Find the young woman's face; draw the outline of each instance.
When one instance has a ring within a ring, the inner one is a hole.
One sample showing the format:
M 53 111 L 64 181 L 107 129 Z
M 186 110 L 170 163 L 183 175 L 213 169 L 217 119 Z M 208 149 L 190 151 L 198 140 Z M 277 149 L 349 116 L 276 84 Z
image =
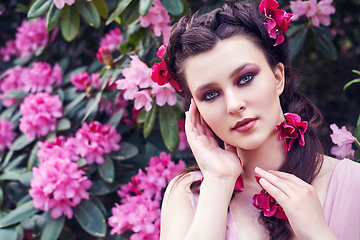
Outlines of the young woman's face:
M 275 126 L 284 120 L 283 114 L 280 105 L 279 96 L 282 92 L 284 87 L 284 68 L 282 64 L 278 64 L 273 70 L 269 65 L 263 53 L 253 42 L 242 36 L 237 36 L 222 41 L 217 44 L 214 49 L 190 58 L 185 63 L 184 68 L 188 86 L 202 117 L 212 130 L 224 141 L 240 149 L 252 150 L 257 148 L 272 135 L 276 134 Z

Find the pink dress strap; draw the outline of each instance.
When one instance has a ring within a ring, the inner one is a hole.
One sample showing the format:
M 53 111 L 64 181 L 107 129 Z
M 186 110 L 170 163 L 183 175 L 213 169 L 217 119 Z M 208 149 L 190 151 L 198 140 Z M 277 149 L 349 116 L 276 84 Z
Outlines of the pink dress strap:
M 227 223 L 226 236 L 225 240 L 240 240 L 239 234 L 233 215 L 230 209 L 229 207 L 229 209 L 227 219 Z M 199 196 L 200 195 L 196 194 L 190 192 L 189 195 L 194 211 L 196 210 Z M 201 172 L 199 171 L 195 171 L 197 172 L 191 172 L 191 182 L 199 180 L 201 180 L 202 176 Z
M 343 159 L 334 168 L 330 181 L 323 209 L 325 218 L 331 230 L 338 239 L 341 240 L 360 239 L 360 164 L 347 159 Z

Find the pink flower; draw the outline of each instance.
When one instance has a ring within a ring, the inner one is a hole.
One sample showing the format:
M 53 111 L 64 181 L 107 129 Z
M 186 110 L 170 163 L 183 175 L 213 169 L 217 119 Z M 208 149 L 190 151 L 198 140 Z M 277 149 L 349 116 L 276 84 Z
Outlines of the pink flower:
M 330 136 L 334 144 L 336 144 L 339 146 L 347 145 L 351 145 L 355 140 L 355 138 L 352 134 L 352 133 L 347 130 L 345 126 L 342 126 L 341 130 L 336 124 L 331 124 L 330 126 L 331 130 L 332 128 L 333 134 L 330 134 Z
M 9 148 L 11 147 L 13 141 L 16 136 L 16 134 L 17 133 L 13 132 L 14 125 L 9 121 L 5 119 L 0 119 L 0 152 L 4 151 L 6 147 Z
M 83 71 L 75 75 L 76 74 L 72 74 L 71 77 L 71 83 L 75 86 L 74 90 L 88 90 L 88 89 L 92 84 L 94 88 L 97 88 L 101 86 L 101 81 L 99 78 L 99 73 L 95 73 L 91 74 L 91 76 L 85 71 Z
M 109 50 L 106 46 L 100 46 L 96 55 L 97 58 L 99 62 L 112 67 L 113 65 L 113 58 L 110 51 Z
M 75 0 L 53 0 L 54 4 L 55 4 L 56 8 L 61 9 L 63 8 L 65 4 L 69 5 L 70 6 L 74 4 L 75 2 Z
M 152 31 L 153 31 L 155 36 L 160 37 L 162 33 L 163 35 L 164 43 L 167 43 L 169 38 L 171 26 L 167 25 L 170 23 L 170 17 L 167 11 L 163 6 L 160 1 L 161 0 L 154 0 L 153 3 L 148 12 L 145 16 L 141 16 L 139 17 L 140 21 L 140 25 L 144 28 L 151 26 Z
M 6 62 L 10 61 L 11 57 L 17 54 L 17 48 L 16 50 L 15 40 L 10 40 L 5 43 L 5 47 L 0 48 L 0 55 L 3 61 Z
M 42 142 L 38 142 L 39 150 L 37 151 L 37 155 L 41 163 L 53 158 L 59 158 L 64 159 L 66 158 L 75 161 L 79 160 L 79 154 L 77 150 L 79 146 L 78 145 L 74 140 L 77 140 L 74 138 L 68 138 L 68 140 L 63 136 L 58 136 L 60 137 L 55 137 L 55 139 L 51 142 L 47 140 L 46 139 L 44 143 Z
M 290 8 L 294 16 L 293 21 L 298 20 L 302 15 L 306 15 L 308 17 L 312 16 L 316 13 L 317 9 L 317 0 L 313 0 L 305 1 L 299 0 L 297 1 L 290 1 Z
M 252 204 L 262 212 L 263 212 L 264 216 L 269 217 L 273 216 L 280 219 L 287 219 L 287 217 L 281 206 L 276 202 L 274 198 L 269 195 L 263 188 L 260 194 L 255 194 L 251 200 Z
M 150 91 L 148 90 L 141 90 L 133 95 L 134 99 L 134 108 L 138 110 L 144 107 L 145 109 L 145 111 L 150 111 L 152 107 L 152 100 L 153 100 L 150 95 Z
M 189 144 L 188 144 L 186 135 L 185 130 L 185 124 L 184 120 L 180 119 L 182 120 L 178 120 L 179 137 L 178 151 L 179 150 L 184 150 L 188 148 L 189 148 Z
M 86 190 L 91 187 L 92 183 L 87 176 L 83 176 L 85 172 L 79 169 L 78 168 L 77 164 L 68 159 L 63 159 L 54 157 L 45 162 L 39 164 L 39 167 L 32 167 L 33 177 L 30 183 L 29 195 L 34 199 L 34 208 L 46 211 L 52 210 L 50 216 L 53 218 L 58 218 L 64 214 L 69 219 L 71 219 L 73 215 L 72 207 L 76 206 L 80 203 L 81 199 L 89 199 L 89 195 Z
M 294 143 L 295 139 L 299 138 L 299 145 L 304 146 L 305 144 L 304 133 L 306 132 L 308 124 L 306 121 L 301 121 L 301 117 L 299 115 L 291 113 L 285 113 L 284 115 L 286 119 L 287 120 L 281 123 L 276 126 L 276 131 L 281 133 L 279 135 L 281 141 L 285 139 L 286 143 L 286 148 L 287 152 L 289 152 Z
M 106 35 L 102 38 L 101 37 L 100 45 L 101 47 L 105 47 L 111 51 L 114 51 L 115 49 L 119 49 L 119 46 L 122 41 L 123 43 L 124 38 L 119 28 L 115 28 L 111 30 L 110 30 L 108 34 L 104 34 Z
M 293 20 L 298 20 L 300 16 L 305 15 L 312 18 L 312 24 L 318 27 L 321 23 L 325 26 L 329 26 L 331 21 L 330 20 L 330 15 L 335 13 L 336 8 L 331 5 L 332 1 L 333 0 L 323 0 L 318 2 L 315 0 L 303 1 L 300 0 L 296 1 L 290 1 L 290 7 L 295 16 Z
M 19 128 L 23 133 L 27 134 L 27 138 L 30 139 L 34 138 L 36 136 L 46 136 L 50 131 L 54 131 L 56 128 L 56 119 L 62 117 L 62 103 L 58 95 L 51 96 L 47 93 L 39 93 L 35 94 L 31 94 L 25 98 L 23 102 L 20 106 L 20 113 L 23 117 L 19 119 L 20 123 Z
M 177 97 L 176 97 L 174 88 L 168 83 L 167 84 L 160 86 L 157 84 L 152 84 L 152 88 L 151 93 L 155 95 L 156 97 L 156 104 L 159 106 L 163 106 L 167 103 L 169 106 L 173 106 L 175 105 L 177 101 Z
M 23 71 L 24 71 L 28 70 L 24 67 L 18 66 L 13 67 L 15 68 L 9 69 L 5 72 L 5 76 L 1 81 L 0 89 L 2 93 L 0 94 L 0 98 L 2 101 L 2 105 L 6 107 L 10 107 L 11 106 L 16 102 L 16 98 L 6 98 L 6 94 L 14 90 L 20 89 L 23 87 L 23 83 L 20 81 Z
M 122 73 L 124 77 L 135 82 L 140 88 L 146 88 L 151 86 L 152 82 L 150 77 L 151 75 L 151 70 L 145 63 L 141 61 L 137 55 L 131 55 L 130 58 L 131 58 L 130 67 L 123 69 Z
M 86 158 L 86 160 L 89 165 L 95 162 L 99 164 L 104 164 L 104 159 L 102 155 L 105 153 L 109 153 L 112 151 L 116 151 L 120 149 L 118 143 L 121 139 L 121 135 L 116 133 L 116 129 L 108 124 L 102 125 L 100 122 L 94 121 L 88 124 L 85 122 L 83 123 L 81 128 L 76 132 L 76 137 L 79 142 L 79 151 L 81 156 Z
M 334 155 L 336 158 L 341 159 L 347 158 L 351 159 L 355 159 L 354 157 L 355 151 L 356 150 L 352 149 L 352 145 L 350 144 L 346 145 L 338 146 L 333 146 L 331 149 L 330 153 Z
M 46 28 L 46 20 L 42 18 L 39 18 L 33 21 L 23 21 L 22 25 L 17 28 L 16 38 L 15 42 L 16 48 L 20 55 L 20 57 L 26 58 L 29 57 L 30 53 L 36 51 L 41 47 L 47 44 L 48 40 L 48 32 Z
M 288 13 L 284 10 L 276 9 L 280 6 L 276 0 L 262 0 L 259 5 L 259 12 L 263 14 L 267 17 L 267 22 L 264 23 L 268 31 L 271 38 L 276 39 L 274 46 L 281 44 L 284 40 L 284 36 L 283 35 L 287 30 L 287 28 L 291 21 L 293 17 L 293 14 Z
M 44 91 L 50 93 L 53 91 L 53 84 L 59 85 L 61 84 L 62 76 L 62 72 L 60 67 L 57 62 L 52 69 L 49 63 L 43 62 L 37 62 L 32 65 L 31 69 L 27 69 L 23 71 L 21 76 L 21 80 L 23 84 L 22 88 L 24 92 L 40 92 Z
M 128 117 L 129 115 L 129 113 L 127 109 L 128 104 L 128 100 L 125 100 L 123 96 L 123 94 L 122 92 L 118 98 L 117 98 L 113 104 L 110 102 L 107 103 L 105 107 L 105 110 L 107 114 L 111 116 L 122 109 L 124 110 L 123 117 Z M 100 106 L 102 106 L 106 101 L 105 99 L 101 99 L 100 102 Z

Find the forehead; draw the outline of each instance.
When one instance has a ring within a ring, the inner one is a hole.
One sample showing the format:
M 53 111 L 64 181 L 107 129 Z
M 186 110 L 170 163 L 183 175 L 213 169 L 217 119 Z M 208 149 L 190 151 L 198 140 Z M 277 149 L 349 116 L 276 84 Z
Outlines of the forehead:
M 241 36 L 236 36 L 221 41 L 211 50 L 191 57 L 184 63 L 184 72 L 187 84 L 188 84 L 190 91 L 199 85 L 216 80 L 219 78 L 230 78 L 232 71 L 245 64 L 256 64 L 265 67 L 269 67 L 268 63 L 264 54 L 260 48 L 252 41 L 245 37 Z

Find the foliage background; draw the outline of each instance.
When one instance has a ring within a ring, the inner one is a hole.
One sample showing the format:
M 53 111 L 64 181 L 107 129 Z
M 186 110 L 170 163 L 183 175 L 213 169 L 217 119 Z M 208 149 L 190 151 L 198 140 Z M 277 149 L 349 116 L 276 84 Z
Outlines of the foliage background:
M 329 151 L 332 144 L 329 136 L 331 132 L 329 125 L 334 122 L 339 126 L 345 125 L 351 132 L 355 128 L 360 111 L 360 84 L 355 84 L 343 91 L 344 85 L 351 80 L 358 77 L 352 70 L 360 70 L 360 0 L 349 0 L 345 1 L 335 0 L 332 5 L 336 7 L 336 13 L 332 15 L 330 29 L 333 36 L 332 41 L 338 53 L 337 60 L 332 60 L 324 57 L 315 46 L 311 31 L 308 35 L 300 51 L 293 61 L 293 66 L 298 69 L 302 76 L 302 81 L 299 90 L 309 96 L 320 109 L 324 116 L 324 124 L 320 133 Z M 36 57 L 33 61 L 44 61 L 53 65 L 57 62 L 66 60 L 68 65 L 67 72 L 82 66 L 87 66 L 97 71 L 101 69 L 101 65 L 94 63 L 100 40 L 109 30 L 120 25 L 114 21 L 107 26 L 103 18 L 99 28 L 93 28 L 82 19 L 79 32 L 74 40 L 70 42 L 65 41 L 59 30 L 53 43 L 47 45 L 42 54 Z M 4 46 L 6 41 L 15 38 L 16 29 L 27 16 L 29 1 L 25 0 L 13 0 L 9 1 L 0 1 L 0 46 Z M 157 136 L 147 141 L 157 146 L 153 148 L 139 144 L 140 152 L 144 153 L 142 157 L 134 158 L 129 165 L 115 166 L 125 173 L 123 183 L 136 173 L 137 168 L 146 166 L 150 156 L 158 155 L 159 150 L 167 150 L 161 142 L 161 137 Z M 222 5 L 225 1 L 201 1 L 189 0 L 183 1 L 184 9 L 183 14 L 193 13 L 200 9 L 202 13 Z M 75 221 L 71 220 L 67 225 L 76 236 L 70 234 L 68 239 L 89 239 L 94 238 L 84 231 Z M 118 199 L 117 193 L 113 192 L 99 198 L 108 211 Z M 121 136 L 132 143 L 137 144 L 140 129 L 134 129 Z M 158 46 L 154 46 L 151 53 L 143 55 L 150 68 L 154 61 L 155 51 Z M 106 0 L 110 14 L 114 11 L 118 3 L 118 0 Z M 189 152 L 174 152 L 174 159 L 190 158 Z M 0 73 L 11 67 L 13 63 L 7 62 L 0 62 Z M 21 196 L 18 197 L 6 208 L 13 208 L 16 201 L 20 200 Z M 288 6 L 290 1 L 279 1 L 281 6 Z M 171 16 L 176 20 L 180 16 Z M 126 51 L 130 52 L 130 47 Z M 108 235 L 106 238 L 111 239 Z

